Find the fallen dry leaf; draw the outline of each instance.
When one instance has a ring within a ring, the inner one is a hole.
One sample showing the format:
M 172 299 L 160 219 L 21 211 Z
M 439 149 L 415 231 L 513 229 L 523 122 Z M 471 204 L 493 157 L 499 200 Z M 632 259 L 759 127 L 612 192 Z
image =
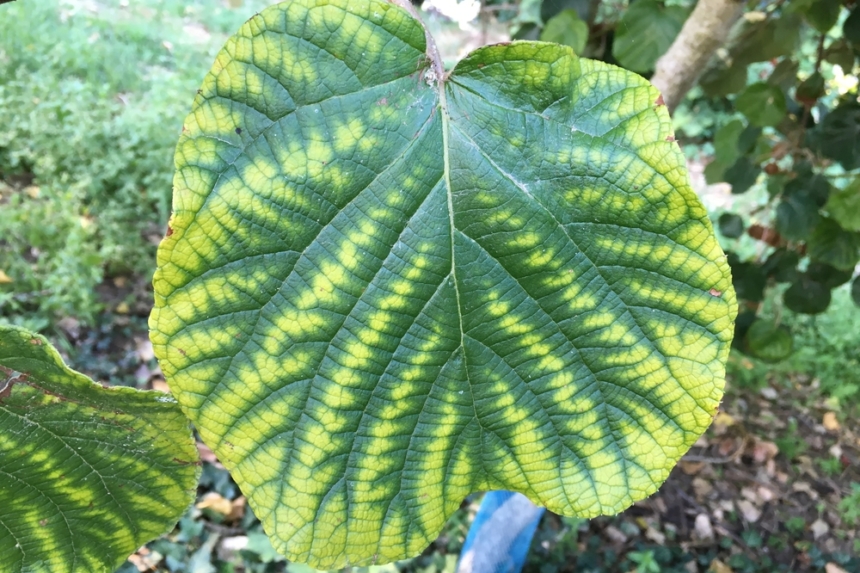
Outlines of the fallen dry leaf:
M 705 465 L 705 462 L 691 462 L 682 460 L 678 465 L 683 472 L 688 475 L 694 475 L 700 472 Z
M 628 539 L 626 535 L 616 527 L 610 525 L 604 530 L 608 538 L 612 541 L 618 543 L 626 543 L 627 539 Z
M 835 413 L 833 412 L 826 412 L 823 417 L 822 424 L 826 430 L 834 432 L 839 431 L 840 425 Z
M 693 536 L 703 541 L 708 540 L 713 540 L 714 536 L 713 528 L 708 515 L 704 513 L 699 513 L 695 519 Z
M 209 492 L 203 496 L 203 498 L 195 505 L 199 509 L 210 509 L 225 516 L 230 514 L 232 507 L 231 501 L 225 498 L 216 492 Z
M 166 393 L 170 393 L 169 387 L 165 380 L 160 378 L 158 379 L 154 379 L 151 383 L 152 389 L 157 391 Z
M 797 492 L 801 492 L 807 494 L 812 500 L 818 499 L 819 495 L 811 486 L 808 482 L 798 481 L 791 484 L 791 486 L 793 491 Z
M 760 389 L 760 393 L 764 398 L 772 401 L 778 399 L 778 392 L 770 386 Z
M 697 500 L 701 501 L 709 494 L 713 491 L 713 487 L 707 480 L 697 477 L 692 480 L 692 486 L 694 490 Z
M 761 510 L 748 500 L 744 499 L 737 502 L 737 506 L 746 521 L 750 523 L 755 523 L 761 518 Z
M 762 485 L 757 488 L 756 492 L 759 498 L 764 502 L 769 502 L 774 500 L 776 496 L 773 490 L 769 488 Z
M 155 358 L 153 347 L 151 341 L 147 338 L 135 338 L 136 351 L 140 360 L 147 362 Z
M 652 527 L 648 527 L 645 533 L 645 537 L 658 544 L 659 545 L 664 545 L 666 540 L 666 535 L 656 529 Z
M 817 540 L 828 533 L 830 529 L 829 525 L 820 518 L 814 521 L 810 527 L 810 529 L 813 534 L 814 539 Z
M 762 464 L 775 457 L 779 452 L 779 448 L 775 443 L 763 440 L 756 439 L 753 447 L 752 456 L 755 462 Z
M 212 450 L 202 442 L 197 442 L 197 447 L 201 460 L 201 461 L 209 463 L 215 466 L 220 469 L 223 469 L 223 465 L 219 462 L 216 456 Z
M 717 559 L 714 559 L 711 563 L 708 569 L 709 573 L 733 573 L 733 570 L 728 565 Z
M 0 270 L 0 284 L 8 284 L 13 282 L 13 279 L 6 274 L 3 270 Z
M 726 438 L 721 440 L 719 444 L 718 451 L 721 456 L 725 457 L 737 451 L 738 447 L 735 439 L 731 438 Z
M 238 552 L 247 548 L 249 540 L 247 536 L 237 536 L 233 537 L 225 537 L 219 544 L 217 554 L 220 560 L 229 561 L 234 558 Z
M 240 496 L 231 502 L 231 509 L 226 518 L 227 521 L 239 521 L 244 517 L 246 504 L 246 499 L 244 496 Z
M 827 562 L 825 566 L 825 573 L 848 573 L 846 570 L 840 567 L 836 564 L 831 562 Z

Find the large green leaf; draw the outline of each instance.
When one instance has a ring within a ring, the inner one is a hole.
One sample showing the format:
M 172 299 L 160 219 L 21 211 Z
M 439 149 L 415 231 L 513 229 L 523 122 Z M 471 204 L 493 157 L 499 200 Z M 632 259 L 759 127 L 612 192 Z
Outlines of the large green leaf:
M 613 56 L 625 68 L 642 73 L 653 70 L 656 62 L 668 49 L 680 31 L 687 16 L 687 11 L 679 6 L 665 6 L 655 0 L 639 0 L 630 4 L 618 25 L 612 47 Z
M 793 346 L 793 339 L 789 331 L 784 327 L 763 319 L 756 319 L 745 333 L 746 348 L 750 354 L 766 362 L 778 362 L 785 359 L 792 354 Z
M 839 162 L 847 171 L 860 167 L 860 104 L 855 102 L 841 103 L 837 108 L 827 114 L 812 134 L 812 146 L 824 155 Z
M 830 195 L 826 208 L 834 220 L 838 222 L 843 229 L 850 231 L 860 232 L 860 178 L 857 178 L 844 188 Z
M 806 239 L 819 219 L 818 208 L 814 200 L 804 194 L 795 194 L 784 197 L 777 206 L 775 226 L 777 231 L 788 240 L 799 241 Z
M 749 86 L 736 98 L 735 107 L 748 118 L 751 124 L 760 127 L 777 125 L 786 114 L 787 106 L 783 91 L 777 86 L 763 82 L 759 82 Z
M 683 155 L 672 139 L 670 118 L 649 82 L 613 66 L 578 58 L 566 47 L 529 41 L 485 47 L 469 55 L 445 78 L 436 58 L 427 58 L 424 30 L 404 9 L 382 2 L 296 0 L 267 9 L 247 22 L 223 49 L 195 101 L 177 148 L 174 214 L 159 252 L 151 330 L 156 353 L 180 404 L 241 486 L 279 552 L 321 568 L 395 560 L 422 552 L 470 491 L 513 489 L 563 515 L 587 516 L 616 512 L 655 491 L 675 463 L 708 425 L 720 400 L 736 305 L 728 268 L 704 209 L 689 185 Z
M 540 38 L 543 41 L 553 42 L 569 46 L 573 49 L 576 54 L 580 54 L 585 50 L 589 35 L 589 31 L 587 23 L 581 19 L 575 10 L 568 9 L 559 13 L 549 20 L 541 33 Z
M 158 392 L 143 392 L 128 388 L 103 388 L 81 374 L 69 369 L 45 338 L 17 327 L 0 326 L 0 570 L 16 573 L 112 573 L 135 549 L 172 528 L 194 498 L 199 472 L 198 454 L 187 420 L 172 397 Z
M 837 222 L 831 219 L 821 218 L 810 236 L 807 244 L 809 256 L 812 260 L 827 264 L 841 270 L 852 270 L 860 261 L 860 233 L 847 231 L 842 228 Z
M 787 13 L 775 18 L 769 18 L 759 21 L 745 21 L 738 34 L 735 38 L 730 49 L 731 58 L 736 66 L 746 66 L 751 63 L 766 61 L 792 54 L 797 47 L 800 37 L 802 18 L 797 14 Z

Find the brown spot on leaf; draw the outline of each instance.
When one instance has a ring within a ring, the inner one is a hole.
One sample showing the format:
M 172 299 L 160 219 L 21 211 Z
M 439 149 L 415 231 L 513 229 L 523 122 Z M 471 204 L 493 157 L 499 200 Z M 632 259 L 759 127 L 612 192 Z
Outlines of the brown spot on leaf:
M 43 344 L 41 340 L 37 338 L 33 338 L 28 342 L 33 345 L 40 346 Z
M 47 519 L 43 519 L 39 521 L 39 525 L 42 527 L 46 526 L 48 520 Z
M 387 106 L 388 104 L 387 98 L 385 97 L 384 97 L 379 100 L 376 103 L 377 106 Z
M 186 352 L 182 349 L 181 348 L 177 348 L 177 351 L 184 356 L 187 356 Z
M 664 139 L 668 142 L 675 142 L 676 140 L 674 136 L 673 135 L 669 135 Z
M 663 97 L 661 93 L 655 101 L 655 105 L 657 106 L 661 106 L 665 105 L 665 102 Z
M 710 296 L 719 297 L 722 295 L 722 291 L 720 291 L 714 288 L 711 288 L 709 291 Z
M 168 223 L 166 234 L 167 237 L 171 236 L 173 233 L 174 232 L 171 226 Z

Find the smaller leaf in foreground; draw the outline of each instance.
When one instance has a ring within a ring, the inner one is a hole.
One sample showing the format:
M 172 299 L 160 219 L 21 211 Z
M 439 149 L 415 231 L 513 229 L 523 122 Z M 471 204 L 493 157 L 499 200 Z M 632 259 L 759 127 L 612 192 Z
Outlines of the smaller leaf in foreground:
M 188 422 L 171 396 L 156 392 L 144 392 L 129 388 L 104 388 L 69 368 L 45 338 L 18 327 L 0 325 L 0 532 L 0 569 L 17 573 L 111 573 L 140 546 L 171 529 L 193 499 L 199 473 L 198 455 Z

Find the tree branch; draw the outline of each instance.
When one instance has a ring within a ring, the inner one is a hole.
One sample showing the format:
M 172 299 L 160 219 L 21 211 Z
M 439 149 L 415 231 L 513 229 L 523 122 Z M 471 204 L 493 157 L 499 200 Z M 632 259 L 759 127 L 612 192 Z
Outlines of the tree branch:
M 658 61 L 651 81 L 662 93 L 670 114 L 694 85 L 717 49 L 726 42 L 729 32 L 743 12 L 743 2 L 738 0 L 699 0 L 694 10 L 685 23 L 678 36 L 669 49 Z

